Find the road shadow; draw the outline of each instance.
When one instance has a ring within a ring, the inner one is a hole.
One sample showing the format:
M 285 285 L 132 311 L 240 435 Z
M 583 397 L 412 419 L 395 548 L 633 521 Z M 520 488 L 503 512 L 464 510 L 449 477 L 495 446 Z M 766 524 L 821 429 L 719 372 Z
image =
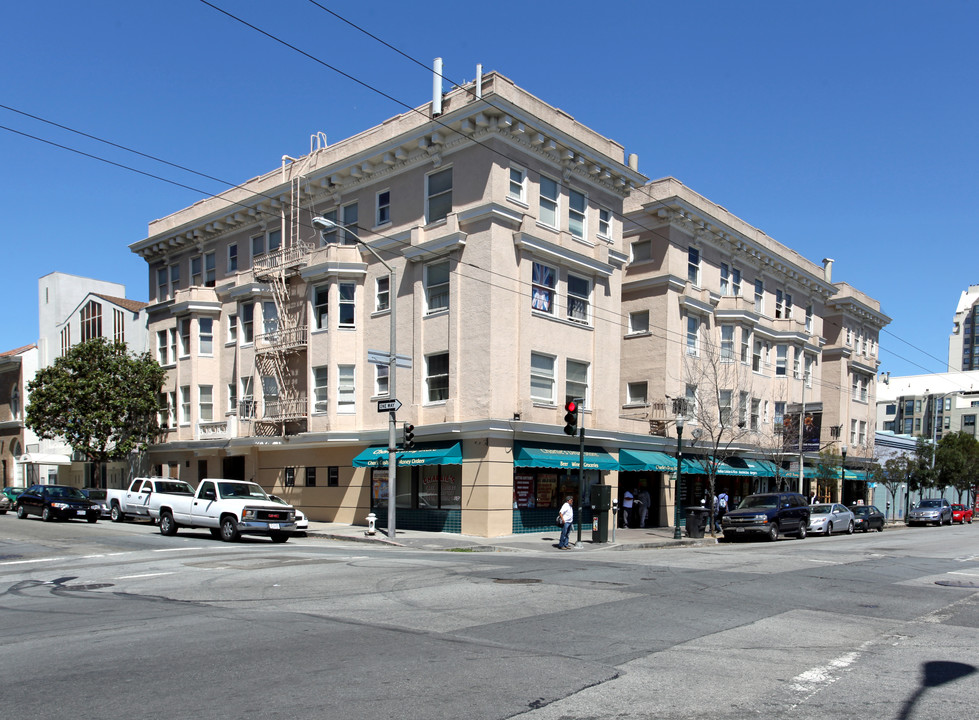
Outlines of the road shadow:
M 977 669 L 975 666 L 963 663 L 946 661 L 930 661 L 925 663 L 922 669 L 923 676 L 921 684 L 912 696 L 906 700 L 898 717 L 899 720 L 907 720 L 911 717 L 916 705 L 928 689 L 952 682 L 975 673 Z

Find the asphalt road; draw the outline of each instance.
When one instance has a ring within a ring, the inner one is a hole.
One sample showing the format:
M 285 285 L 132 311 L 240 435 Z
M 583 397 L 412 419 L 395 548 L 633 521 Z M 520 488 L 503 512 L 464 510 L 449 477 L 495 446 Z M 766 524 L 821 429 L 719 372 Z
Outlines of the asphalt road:
M 583 720 L 587 718 L 970 718 L 979 703 L 979 524 L 763 543 L 616 552 L 432 552 L 308 538 L 277 546 L 260 537 L 229 545 L 190 530 L 167 538 L 146 524 L 47 523 L 0 516 L 0 672 L 4 718 L 344 718 Z

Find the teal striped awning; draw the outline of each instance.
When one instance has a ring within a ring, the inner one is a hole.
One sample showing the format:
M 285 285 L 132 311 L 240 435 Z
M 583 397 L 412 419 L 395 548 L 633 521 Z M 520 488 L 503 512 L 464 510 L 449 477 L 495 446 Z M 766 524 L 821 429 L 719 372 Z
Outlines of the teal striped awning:
M 620 449 L 619 454 L 619 471 L 639 471 L 676 472 L 676 459 L 670 455 L 662 452 L 633 449 Z
M 579 469 L 579 448 L 571 446 L 560 446 L 532 445 L 514 442 L 514 466 L 521 467 L 551 468 L 562 469 Z M 584 469 L 611 470 L 619 470 L 619 465 L 615 458 L 603 449 L 586 447 L 584 451 Z
M 461 443 L 457 443 L 441 446 L 431 446 L 397 452 L 397 466 L 402 467 L 424 465 L 462 465 Z M 385 446 L 373 446 L 363 451 L 353 459 L 352 467 L 388 467 L 389 449 Z

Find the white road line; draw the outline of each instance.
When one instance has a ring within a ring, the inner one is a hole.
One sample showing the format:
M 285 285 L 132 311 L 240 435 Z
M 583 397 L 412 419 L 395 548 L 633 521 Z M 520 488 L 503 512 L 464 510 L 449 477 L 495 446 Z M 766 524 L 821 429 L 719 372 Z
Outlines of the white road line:
M 121 576 L 114 578 L 115 580 L 143 578 L 161 576 L 165 575 L 174 574 L 173 572 L 160 572 L 156 573 L 149 573 L 133 575 L 125 576 Z
M 59 558 L 41 558 L 29 560 L 13 561 L 7 561 L 0 564 L 0 565 L 4 566 L 9 565 L 16 565 L 33 563 L 50 562 L 64 560 L 69 558 Z
M 947 574 L 959 575 L 974 576 L 979 576 L 979 572 L 969 572 L 955 571 L 951 571 Z
M 167 552 L 183 551 L 192 550 L 201 550 L 206 549 L 203 547 L 183 547 L 179 548 L 158 549 L 151 551 L 154 552 L 160 553 Z
M 809 562 L 824 564 L 829 564 L 833 565 L 840 564 L 839 562 L 835 561 L 822 560 L 810 558 L 799 558 L 802 560 Z

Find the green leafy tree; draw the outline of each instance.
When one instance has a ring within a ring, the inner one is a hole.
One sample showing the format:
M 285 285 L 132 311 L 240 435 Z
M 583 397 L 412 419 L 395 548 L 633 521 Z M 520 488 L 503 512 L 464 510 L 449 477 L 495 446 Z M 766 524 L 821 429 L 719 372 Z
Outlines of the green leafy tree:
M 938 483 L 935 467 L 935 456 L 933 444 L 924 438 L 918 436 L 913 457 L 912 469 L 908 479 L 909 490 L 907 500 L 909 506 L 912 492 L 918 492 L 920 499 L 925 489 L 935 487 Z
M 963 493 L 968 493 L 972 487 L 976 464 L 979 459 L 979 442 L 972 435 L 962 432 L 954 432 L 945 435 L 941 438 L 935 451 L 935 465 L 938 482 L 943 487 L 954 487 L 958 494 L 958 501 L 962 502 Z
M 913 456 L 900 454 L 886 460 L 880 470 L 879 476 L 875 474 L 875 480 L 883 485 L 887 490 L 892 500 L 892 519 L 894 519 L 893 515 L 896 511 L 896 502 L 897 492 L 904 483 L 911 487 L 911 479 L 918 460 Z
M 61 438 L 77 453 L 95 464 L 95 485 L 101 485 L 101 465 L 108 461 L 126 458 L 130 452 L 144 449 L 159 433 L 157 417 L 158 397 L 167 373 L 147 352 L 139 355 L 127 353 L 126 344 L 98 338 L 76 345 L 51 365 L 38 371 L 28 387 L 30 397 L 25 425 L 40 437 L 47 439 Z

